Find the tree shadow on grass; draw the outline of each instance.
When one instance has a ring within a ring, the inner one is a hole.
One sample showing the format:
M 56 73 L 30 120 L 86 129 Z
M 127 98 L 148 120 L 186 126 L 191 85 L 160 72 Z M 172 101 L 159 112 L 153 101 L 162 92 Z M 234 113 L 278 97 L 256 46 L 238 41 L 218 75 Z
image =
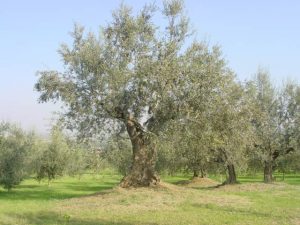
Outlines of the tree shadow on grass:
M 69 183 L 64 185 L 64 188 L 67 188 L 68 190 L 84 192 L 96 192 L 104 190 L 110 189 L 116 186 L 120 182 L 102 182 L 101 185 L 91 185 L 87 182 L 88 183 L 77 183 L 73 182 L 75 183 Z
M 265 212 L 254 211 L 249 209 L 250 208 L 245 209 L 241 209 L 228 206 L 219 206 L 214 204 L 210 204 L 196 203 L 191 205 L 193 207 L 207 209 L 215 211 L 220 212 L 220 211 L 228 213 L 236 213 L 240 215 L 260 217 L 267 218 L 277 218 L 282 219 L 282 215 L 278 215 L 278 216 L 271 213 Z
M 258 175 L 254 176 L 248 175 L 242 175 L 244 176 L 239 176 L 238 179 L 241 183 L 263 183 L 263 175 Z
M 277 181 L 283 181 L 283 182 L 293 185 L 300 185 L 300 175 L 298 174 L 289 174 L 285 175 L 285 176 L 284 182 L 283 180 L 283 178 L 278 175 L 275 176 L 278 177 Z
M 47 211 L 42 211 L 42 212 L 23 214 L 20 215 L 16 214 L 8 214 L 7 216 L 12 219 L 16 221 L 21 221 L 25 224 L 32 225 L 54 225 L 52 224 L 68 225 L 113 225 L 111 224 L 118 225 L 133 225 L 132 223 L 120 222 L 116 222 L 102 219 L 84 218 L 73 218 L 72 216 L 65 214 L 60 214 L 55 212 Z M 10 225 L 10 223 L 3 223 L 3 225 Z
M 8 214 L 7 216 L 16 220 L 17 221 L 24 221 L 24 224 L 33 225 L 51 225 L 55 224 L 66 225 L 133 225 L 139 223 L 137 224 L 146 225 L 158 225 L 155 223 L 140 223 L 139 221 L 135 222 L 118 221 L 116 220 L 112 221 L 107 219 L 91 218 L 76 218 L 71 216 L 67 214 L 60 214 L 56 212 L 47 211 L 43 211 L 41 212 L 31 213 L 19 215 L 17 214 Z M 10 225 L 9 223 L 5 224 L 5 223 L 2 225 Z
M 40 184 L 34 185 L 21 185 L 14 189 L 9 192 L 4 190 L 2 192 L 0 189 L 0 199 L 5 200 L 18 200 L 16 201 L 25 200 L 60 200 L 89 195 L 101 192 L 107 190 L 112 189 L 117 184 L 114 182 L 104 182 L 99 185 L 90 185 L 83 183 L 69 183 L 60 187 L 49 187 L 38 185 Z
M 189 187 L 189 188 L 197 190 L 215 190 L 221 186 L 219 185 L 215 185 L 217 186 L 212 186 L 204 187 L 206 186 L 202 187 Z

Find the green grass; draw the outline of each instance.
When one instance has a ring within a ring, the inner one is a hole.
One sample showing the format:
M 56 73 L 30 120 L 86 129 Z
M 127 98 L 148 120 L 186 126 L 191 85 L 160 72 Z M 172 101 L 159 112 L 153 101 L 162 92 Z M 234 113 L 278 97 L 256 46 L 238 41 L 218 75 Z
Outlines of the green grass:
M 10 224 L 15 225 L 43 225 L 66 224 L 83 225 L 116 224 L 124 225 L 139 224 L 211 224 L 215 225 L 232 224 L 251 224 L 255 225 L 276 224 L 280 225 L 289 224 L 300 225 L 300 176 L 296 174 L 286 175 L 285 182 L 277 182 L 273 184 L 262 184 L 260 175 L 254 177 L 248 176 L 238 177 L 242 184 L 217 188 L 197 186 L 197 184 L 191 187 L 187 186 L 173 185 L 179 181 L 188 179 L 187 175 L 169 176 L 161 177 L 165 182 L 161 188 L 144 188 L 127 190 L 116 187 L 121 177 L 110 173 L 100 175 L 94 176 L 90 174 L 83 175 L 80 180 L 78 178 L 66 177 L 56 180 L 49 186 L 45 183 L 39 183 L 35 180 L 29 178 L 10 192 L 0 189 L 0 224 L 6 225 Z M 281 177 L 280 173 L 276 175 L 277 177 Z

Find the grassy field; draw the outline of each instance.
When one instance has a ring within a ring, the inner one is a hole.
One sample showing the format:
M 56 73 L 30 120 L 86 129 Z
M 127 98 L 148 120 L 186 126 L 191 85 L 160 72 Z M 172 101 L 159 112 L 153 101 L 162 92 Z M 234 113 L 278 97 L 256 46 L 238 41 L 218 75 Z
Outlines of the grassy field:
M 207 180 L 202 180 L 188 183 L 181 180 L 187 180 L 187 176 L 163 177 L 162 185 L 157 188 L 121 189 L 116 186 L 121 176 L 107 173 L 102 175 L 84 175 L 81 179 L 68 177 L 62 178 L 55 181 L 49 186 L 45 183 L 40 183 L 31 179 L 26 180 L 10 193 L 0 188 L 0 224 L 6 225 L 10 224 L 15 225 L 35 224 L 40 225 L 68 224 L 81 225 L 116 224 L 122 225 L 145 224 L 210 224 L 215 225 L 232 224 L 267 225 L 265 224 L 280 225 L 289 224 L 300 225 L 300 175 L 287 175 L 285 181 L 272 184 L 261 183 L 261 177 L 240 177 L 241 184 L 216 188 L 212 186 L 216 184 Z

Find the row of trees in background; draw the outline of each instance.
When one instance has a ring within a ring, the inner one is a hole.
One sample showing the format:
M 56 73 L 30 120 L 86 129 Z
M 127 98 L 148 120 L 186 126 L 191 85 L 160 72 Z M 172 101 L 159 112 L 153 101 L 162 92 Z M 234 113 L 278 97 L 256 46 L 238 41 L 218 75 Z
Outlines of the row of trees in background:
M 287 83 L 282 87 L 276 88 L 271 82 L 268 73 L 259 71 L 254 79 L 242 85 L 237 83 L 228 90 L 228 95 L 219 102 L 215 101 L 213 105 L 214 109 L 206 107 L 201 111 L 202 115 L 197 118 L 196 116 L 182 121 L 182 124 L 176 122 L 171 128 L 171 139 L 167 140 L 164 144 L 169 143 L 169 150 L 170 154 L 165 154 L 170 159 L 164 160 L 166 164 L 174 162 L 172 166 L 176 168 L 176 164 L 183 164 L 188 169 L 194 173 L 194 176 L 205 176 L 212 168 L 215 169 L 217 163 L 226 169 L 228 176 L 227 183 L 237 183 L 236 170 L 241 171 L 254 171 L 263 168 L 264 178 L 265 182 L 273 182 L 273 171 L 277 169 L 282 172 L 293 170 L 299 170 L 300 162 L 300 88 L 297 84 Z
M 63 134 L 58 126 L 54 126 L 49 139 L 42 139 L 33 132 L 27 132 L 18 127 L 17 125 L 5 122 L 0 122 L 0 185 L 9 190 L 22 181 L 26 177 L 32 176 L 39 181 L 45 179 L 49 182 L 54 179 L 65 174 L 72 175 L 80 175 L 88 168 L 88 164 L 93 156 L 89 156 L 88 152 L 79 144 L 74 141 Z

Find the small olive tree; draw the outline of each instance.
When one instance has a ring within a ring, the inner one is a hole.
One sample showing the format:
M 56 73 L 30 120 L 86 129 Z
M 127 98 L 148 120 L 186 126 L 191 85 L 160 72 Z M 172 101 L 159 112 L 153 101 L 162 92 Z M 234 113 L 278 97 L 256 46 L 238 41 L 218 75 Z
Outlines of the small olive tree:
M 9 123 L 1 122 L 0 125 L 0 183 L 5 189 L 9 190 L 20 183 L 25 177 L 28 173 L 29 166 L 28 166 L 30 154 L 33 148 L 34 140 L 34 133 L 27 133 L 17 126 Z
M 129 139 L 125 137 L 123 137 L 119 135 L 114 135 L 109 138 L 104 146 L 104 149 L 103 156 L 113 168 L 114 168 L 120 173 L 125 176 L 126 175 L 130 172 L 131 163 L 132 161 L 131 144 Z
M 51 135 L 49 142 L 44 142 L 39 143 L 39 150 L 34 161 L 35 163 L 35 167 L 36 177 L 39 181 L 45 178 L 48 180 L 48 183 L 54 179 L 58 176 L 62 176 L 66 170 L 69 160 L 68 156 L 69 152 L 69 147 L 65 137 L 58 127 L 54 126 L 52 130 Z

